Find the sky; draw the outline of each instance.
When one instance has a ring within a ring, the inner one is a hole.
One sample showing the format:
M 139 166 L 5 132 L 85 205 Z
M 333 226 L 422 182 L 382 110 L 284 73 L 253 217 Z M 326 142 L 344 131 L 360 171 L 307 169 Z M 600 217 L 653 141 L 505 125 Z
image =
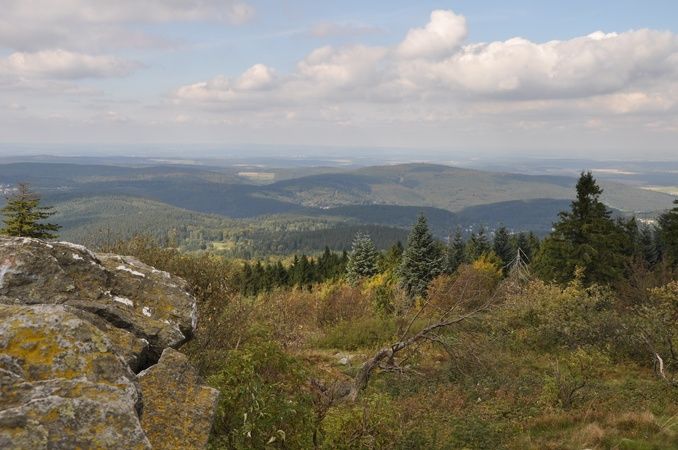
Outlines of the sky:
M 147 145 L 162 154 L 163 145 L 180 145 L 184 148 L 244 148 L 255 145 L 290 153 L 296 147 L 330 147 L 356 153 L 372 148 L 449 153 L 464 151 L 487 155 L 534 155 L 546 157 L 678 158 L 678 1 L 592 1 L 460 0 L 455 1 L 167 0 L 0 0 L 0 144 L 5 154 L 28 145 L 71 145 L 89 151 Z

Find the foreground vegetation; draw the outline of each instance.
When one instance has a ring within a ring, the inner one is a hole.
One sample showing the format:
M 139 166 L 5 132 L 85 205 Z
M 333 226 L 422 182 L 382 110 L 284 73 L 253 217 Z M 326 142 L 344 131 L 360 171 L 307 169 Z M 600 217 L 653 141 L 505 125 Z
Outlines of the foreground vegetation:
M 138 256 L 146 262 L 181 275 L 190 282 L 200 302 L 201 318 L 195 339 L 184 348 L 210 384 L 223 391 L 211 443 L 212 448 L 358 448 L 663 449 L 678 448 L 678 281 L 676 240 L 678 207 L 662 216 L 662 229 L 629 233 L 630 223 L 613 220 L 598 204 L 595 181 L 582 179 L 571 211 L 563 214 L 553 234 L 535 252 L 534 263 L 527 265 L 517 237 L 474 238 L 445 247 L 431 240 L 423 219 L 414 229 L 407 246 L 380 253 L 361 234 L 347 258 L 348 274 L 334 274 L 306 284 L 282 284 L 250 293 L 242 282 L 243 264 L 207 254 L 189 255 L 142 238 L 116 244 L 109 250 Z M 508 248 L 517 256 L 507 265 L 498 254 Z M 430 283 L 413 283 L 422 273 L 430 275 Z M 342 257 L 328 253 L 325 259 L 342 265 Z M 572 239 L 583 239 L 581 246 L 571 246 Z M 611 262 L 601 265 L 599 256 Z

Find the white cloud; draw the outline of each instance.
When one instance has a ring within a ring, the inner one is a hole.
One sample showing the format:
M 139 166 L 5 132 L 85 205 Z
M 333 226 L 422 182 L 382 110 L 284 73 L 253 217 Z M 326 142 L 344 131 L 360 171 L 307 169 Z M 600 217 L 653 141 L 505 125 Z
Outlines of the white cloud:
M 245 2 L 237 0 L 74 0 L 4 0 L 3 5 L 3 16 L 7 17 L 26 18 L 42 22 L 55 22 L 67 20 L 96 23 L 141 22 L 204 21 L 215 21 L 241 23 L 251 18 L 254 13 L 254 8 Z
M 423 28 L 416 28 L 409 31 L 405 39 L 398 47 L 398 52 L 400 56 L 407 58 L 439 58 L 450 54 L 459 47 L 466 37 L 467 33 L 466 21 L 464 17 L 451 11 L 439 10 L 435 10 L 431 14 L 429 23 Z
M 236 24 L 244 23 L 254 15 L 254 8 L 246 2 L 238 0 L 36 0 L 3 0 L 0 18 L 0 47 L 24 51 L 61 48 L 72 50 L 98 50 L 112 48 L 143 47 L 167 44 L 165 40 L 138 30 L 133 25 L 142 23 L 187 22 L 197 21 Z
M 421 117 L 445 120 L 464 111 L 486 114 L 520 110 L 537 116 L 549 111 L 592 107 L 598 111 L 616 114 L 628 114 L 652 111 L 673 111 L 676 106 L 674 101 L 678 79 L 678 37 L 672 33 L 643 29 L 617 33 L 598 32 L 568 40 L 539 43 L 520 38 L 486 43 L 463 43 L 467 32 L 464 18 L 449 11 L 434 11 L 426 27 L 411 29 L 401 42 L 389 48 L 358 45 L 337 48 L 326 46 L 312 51 L 298 63 L 294 71 L 286 75 L 268 76 L 273 70 L 265 66 L 255 66 L 243 74 L 240 79 L 250 79 L 258 72 L 265 81 L 266 95 L 246 89 L 242 83 L 222 75 L 210 80 L 178 88 L 174 97 L 181 104 L 199 107 L 200 103 L 210 103 L 210 110 L 245 108 L 249 110 L 293 107 L 309 109 L 330 104 L 341 105 L 358 115 L 376 109 L 379 103 L 391 105 L 383 112 L 388 116 L 402 114 L 417 120 Z M 423 109 L 418 116 L 411 114 L 415 107 Z
M 7 77 L 26 78 L 72 79 L 89 78 L 114 77 L 127 75 L 140 64 L 109 56 L 95 56 L 61 50 L 46 50 L 32 53 L 22 52 L 15 52 L 4 59 L 0 59 L 0 74 Z
M 237 87 L 241 90 L 259 90 L 268 88 L 273 84 L 275 77 L 274 71 L 268 67 L 262 64 L 256 64 L 243 73 L 237 80 Z
M 599 32 L 565 41 L 553 41 L 540 44 L 520 38 L 486 44 L 467 45 L 450 57 L 427 64 L 419 64 L 415 71 L 407 72 L 407 76 L 417 79 L 417 73 L 424 74 L 427 79 L 436 81 L 448 89 L 461 90 L 475 94 L 519 98 L 552 98 L 589 96 L 615 92 L 641 83 L 661 81 L 678 74 L 678 38 L 671 33 L 648 30 L 639 30 L 615 34 L 603 34 Z

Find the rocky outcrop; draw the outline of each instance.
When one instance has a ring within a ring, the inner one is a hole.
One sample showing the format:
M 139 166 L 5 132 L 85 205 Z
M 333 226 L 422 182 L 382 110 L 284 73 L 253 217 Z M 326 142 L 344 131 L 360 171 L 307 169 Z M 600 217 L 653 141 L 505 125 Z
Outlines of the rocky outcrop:
M 175 350 L 169 348 L 164 350 L 158 363 L 139 374 L 139 381 L 143 392 L 145 411 L 142 417 L 142 425 L 153 448 L 170 450 L 180 448 L 203 448 L 207 443 L 207 439 L 210 431 L 219 394 L 217 390 L 201 385 L 197 372 L 190 364 L 186 356 Z
M 187 291 L 183 281 L 146 265 L 133 258 L 93 253 L 81 246 L 21 238 L 0 238 L 0 407 L 0 448 L 16 449 L 119 448 L 131 449 L 164 448 L 203 448 L 207 442 L 218 394 L 215 390 L 202 386 L 198 376 L 185 356 L 173 349 L 190 338 L 196 324 L 195 300 Z

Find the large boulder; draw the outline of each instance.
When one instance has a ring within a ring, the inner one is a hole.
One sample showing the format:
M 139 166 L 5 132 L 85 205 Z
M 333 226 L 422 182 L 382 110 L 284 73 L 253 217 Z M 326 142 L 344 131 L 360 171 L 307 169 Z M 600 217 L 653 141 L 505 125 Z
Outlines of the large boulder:
M 190 337 L 196 325 L 196 305 L 194 299 L 187 293 L 184 281 L 148 266 L 133 258 L 114 255 L 96 255 L 84 247 L 64 242 L 54 242 L 25 238 L 1 238 L 0 243 L 0 304 L 63 304 L 96 314 L 117 327 L 129 331 L 139 338 L 147 341 L 149 350 L 156 361 L 165 347 L 177 347 Z
M 0 449 L 47 449 L 100 448 L 104 449 L 201 448 L 206 445 L 216 406 L 217 391 L 204 386 L 184 355 L 172 349 L 190 338 L 196 325 L 195 300 L 188 292 L 184 281 L 146 265 L 133 258 L 106 254 L 95 254 L 83 247 L 68 243 L 19 238 L 0 238 Z
M 211 429 L 219 393 L 216 389 L 202 386 L 197 372 L 190 364 L 186 356 L 168 347 L 164 351 L 158 363 L 139 374 L 139 380 L 144 401 L 144 413 L 142 417 L 142 425 L 153 448 L 170 450 L 180 448 L 188 450 L 205 448 Z

